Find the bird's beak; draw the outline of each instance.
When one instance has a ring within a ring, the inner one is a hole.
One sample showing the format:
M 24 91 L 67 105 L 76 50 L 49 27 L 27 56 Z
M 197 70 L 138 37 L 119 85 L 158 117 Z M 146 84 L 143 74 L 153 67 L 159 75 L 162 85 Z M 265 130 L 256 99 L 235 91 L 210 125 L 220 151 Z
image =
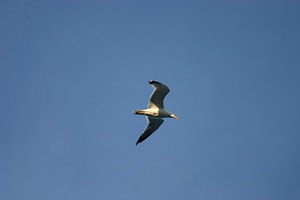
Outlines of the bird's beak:
M 175 119 L 178 120 L 178 118 L 173 114 L 170 115 L 170 116 Z

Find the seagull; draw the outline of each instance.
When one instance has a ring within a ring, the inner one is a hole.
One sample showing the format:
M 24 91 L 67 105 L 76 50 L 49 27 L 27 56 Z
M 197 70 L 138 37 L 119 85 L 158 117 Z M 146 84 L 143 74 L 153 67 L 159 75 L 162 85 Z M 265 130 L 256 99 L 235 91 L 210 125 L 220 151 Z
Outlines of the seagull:
M 164 109 L 163 101 L 165 97 L 169 92 L 169 88 L 165 85 L 157 81 L 152 80 L 148 80 L 149 84 L 151 84 L 154 89 L 151 95 L 149 100 L 147 109 L 139 110 L 133 110 L 133 114 L 142 115 L 146 115 L 146 117 L 148 124 L 144 131 L 140 136 L 136 143 L 137 146 L 137 144 L 142 142 L 158 129 L 164 121 L 162 118 L 173 118 L 177 120 L 179 119 L 172 113 Z

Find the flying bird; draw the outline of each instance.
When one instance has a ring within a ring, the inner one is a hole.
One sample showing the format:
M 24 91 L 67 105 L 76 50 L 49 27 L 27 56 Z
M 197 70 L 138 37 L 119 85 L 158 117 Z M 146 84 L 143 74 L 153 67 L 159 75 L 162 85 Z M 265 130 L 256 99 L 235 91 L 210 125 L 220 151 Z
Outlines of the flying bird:
M 179 119 L 172 113 L 164 109 L 164 106 L 163 101 L 165 97 L 169 92 L 169 88 L 165 85 L 159 82 L 151 80 L 148 80 L 149 84 L 151 84 L 154 89 L 151 95 L 149 100 L 147 109 L 139 110 L 133 110 L 133 114 L 144 115 L 146 115 L 146 117 L 148 124 L 144 131 L 140 136 L 136 143 L 137 146 L 137 144 L 142 142 L 158 129 L 164 121 L 163 118 L 173 118 L 177 120 Z

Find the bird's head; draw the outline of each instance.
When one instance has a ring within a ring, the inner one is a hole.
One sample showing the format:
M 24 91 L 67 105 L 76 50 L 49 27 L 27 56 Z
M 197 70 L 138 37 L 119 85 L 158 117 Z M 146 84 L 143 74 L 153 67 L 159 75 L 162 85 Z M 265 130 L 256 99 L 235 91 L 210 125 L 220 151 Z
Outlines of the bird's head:
M 170 116 L 170 117 L 175 119 L 178 120 L 177 116 L 176 116 L 172 113 Z

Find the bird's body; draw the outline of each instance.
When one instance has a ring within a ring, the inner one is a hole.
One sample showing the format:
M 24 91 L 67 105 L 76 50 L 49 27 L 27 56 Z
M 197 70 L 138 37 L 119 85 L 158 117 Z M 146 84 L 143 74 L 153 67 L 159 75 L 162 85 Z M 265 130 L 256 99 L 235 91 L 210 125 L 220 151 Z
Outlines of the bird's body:
M 178 119 L 174 114 L 164 109 L 164 106 L 163 101 L 165 97 L 169 92 L 169 88 L 165 85 L 159 82 L 151 80 L 149 80 L 149 82 L 153 87 L 154 89 L 151 95 L 149 100 L 147 109 L 139 110 L 134 110 L 132 114 L 145 115 L 148 122 L 148 125 L 137 141 L 136 144 L 140 143 L 150 136 L 153 132 L 157 130 L 164 120 L 161 118 L 171 118 Z
M 139 110 L 135 110 L 134 109 L 133 114 L 144 115 L 155 117 L 164 118 L 170 117 L 170 116 L 172 113 L 168 111 L 163 108 L 159 109 L 160 108 L 149 108 L 147 109 Z

